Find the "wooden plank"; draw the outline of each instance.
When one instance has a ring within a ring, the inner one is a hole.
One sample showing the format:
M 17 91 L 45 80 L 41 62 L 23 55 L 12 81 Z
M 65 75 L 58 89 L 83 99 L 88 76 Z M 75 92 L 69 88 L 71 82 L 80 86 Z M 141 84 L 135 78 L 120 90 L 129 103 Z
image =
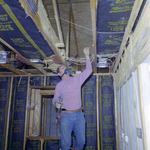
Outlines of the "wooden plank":
M 41 134 L 40 133 L 40 129 L 41 115 L 41 98 L 40 91 L 38 88 L 36 91 L 35 104 L 35 108 L 34 112 L 35 116 L 34 120 L 35 128 L 34 132 L 37 133 Z
M 79 50 L 78 49 L 78 45 L 76 31 L 75 25 L 74 22 L 75 24 L 74 18 L 72 6 L 71 2 L 70 4 L 71 8 L 70 6 L 71 12 L 71 20 L 73 24 L 72 23 L 73 28 L 73 32 L 75 43 L 75 48 L 77 52 L 76 54 L 78 54 Z M 76 70 L 80 69 L 78 67 L 78 66 L 78 64 Z M 78 57 L 77 58 L 78 60 Z
M 119 118 L 118 120 L 119 113 L 117 107 L 118 109 L 117 105 L 118 107 L 118 102 L 116 92 L 117 94 L 116 85 L 116 80 L 115 75 L 113 75 L 114 83 L 113 81 L 114 91 L 114 98 L 115 112 L 115 127 L 116 131 L 115 129 L 116 137 L 116 144 L 117 150 L 119 150 L 120 143 L 119 140 L 120 142 L 119 138 L 120 140 L 119 135 Z
M 68 20 L 68 27 L 66 41 L 66 55 L 67 59 L 69 56 L 69 52 L 70 44 L 69 46 L 70 42 L 70 28 L 71 14 L 71 8 L 69 4 L 68 8 L 69 7 Z
M 33 134 L 33 115 L 34 117 L 33 113 L 34 115 L 34 110 L 30 109 L 30 114 L 29 127 L 29 135 Z M 31 98 L 30 98 L 33 103 L 35 102 L 35 89 L 31 89 Z
M 0 42 L 1 42 L 15 53 L 19 55 L 23 60 L 38 70 L 43 74 L 46 74 L 46 71 L 41 69 L 42 68 L 38 67 L 38 64 L 32 63 L 27 59 L 24 57 L 12 47 L 6 42 L 2 39 L 0 37 Z M 23 74 L 23 73 L 22 72 L 22 74 Z M 24 74 L 25 74 L 25 73 L 24 72 Z
M 55 90 L 40 90 L 40 95 L 54 95 L 55 94 Z
M 16 75 L 12 74 L 14 75 L 5 75 L 6 78 L 7 77 L 20 77 L 20 76 L 24 77 L 31 76 L 29 77 L 40 76 L 44 76 L 42 74 L 38 74 L 34 75 L 36 74 L 32 75 L 34 74 L 21 75 Z M 47 76 L 57 76 L 59 75 L 53 74 L 49 74 L 51 73 L 47 74 Z M 4 75 L 0 75 L 0 77 L 3 77 Z
M 132 150 L 132 143 L 133 145 L 132 141 L 132 137 L 131 124 L 130 111 L 130 107 L 129 94 L 129 81 L 127 81 L 127 95 L 128 107 L 129 121 L 129 128 L 130 138 L 129 136 L 130 144 L 130 149 Z
M 91 8 L 95 8 L 95 0 L 91 0 Z
M 94 58 L 93 72 L 96 73 L 97 73 L 97 56 L 96 41 L 97 37 L 96 22 L 96 7 L 95 0 L 90 0 L 91 4 L 91 13 L 92 27 L 93 38 L 93 42 L 94 56 L 95 60 Z
M 28 121 L 27 123 L 28 117 L 28 113 L 29 115 L 28 108 L 29 94 L 29 89 L 30 81 L 30 77 L 28 77 L 28 81 L 27 90 L 26 105 L 26 110 L 25 117 L 25 121 L 24 134 L 24 139 L 23 150 L 25 150 L 26 139 L 28 126 Z
M 30 86 L 31 89 L 55 89 L 56 86 Z
M 41 136 L 44 136 L 44 102 L 45 98 L 43 96 L 42 101 L 42 118 L 41 122 L 42 120 L 41 127 Z
M 11 81 L 10 90 L 9 97 L 8 110 L 7 118 L 6 131 L 6 135 L 5 146 L 5 150 L 7 150 L 8 134 L 9 126 L 10 110 L 11 104 L 12 88 L 13 82 L 13 77 L 11 77 Z
M 47 98 L 45 98 L 44 101 L 44 136 L 46 136 L 46 128 L 47 116 Z
M 44 76 L 44 86 L 46 86 L 46 80 L 47 76 Z
M 45 9 L 42 0 L 38 1 L 38 7 L 37 12 L 35 17 L 31 11 L 27 11 L 30 9 L 27 4 L 26 1 L 22 0 L 21 1 L 21 6 L 25 9 L 25 13 L 26 12 L 28 16 L 30 16 L 43 36 L 46 41 L 47 41 L 51 48 L 57 56 L 61 63 L 65 65 L 65 61 L 64 57 L 65 58 L 63 50 L 59 50 L 55 45 L 55 43 L 59 42 L 59 40 L 55 33 L 54 29 L 53 29 L 49 20 L 47 16 L 47 13 Z
M 137 103 L 136 104 L 137 99 L 136 95 L 137 91 L 135 84 L 135 72 L 132 72 L 132 78 L 133 92 L 134 103 L 134 107 L 135 119 L 136 127 L 138 127 L 138 116 L 137 118 L 138 114 L 138 110 Z M 138 135 L 136 139 L 137 143 L 137 147 L 139 147 L 140 141 L 139 143 Z M 140 116 L 139 115 L 139 117 L 140 117 Z M 141 123 L 141 122 L 140 121 L 140 123 Z
M 99 91 L 98 86 L 99 88 L 99 77 L 97 74 L 96 79 L 96 93 L 97 93 L 96 97 L 97 101 L 96 99 L 97 113 L 97 146 L 98 150 L 100 150 L 100 142 L 99 135 L 100 137 L 99 132 L 100 134 L 99 125 L 99 96 L 98 95 Z
M 43 150 L 44 139 L 40 139 L 41 143 L 41 150 Z
M 141 117 L 142 128 L 143 132 L 142 131 L 143 135 L 143 142 L 144 150 L 145 150 L 149 149 L 147 143 L 148 140 L 149 142 L 149 139 L 147 139 L 147 134 L 149 134 L 149 132 L 146 133 L 146 127 L 145 118 L 146 120 L 144 113 L 144 101 L 143 94 L 145 94 L 149 92 L 149 90 L 147 87 L 147 91 L 144 92 L 146 93 L 143 93 L 142 85 L 143 86 L 149 87 L 148 86 L 149 82 L 147 84 L 143 84 L 142 81 L 142 74 L 141 67 L 144 68 L 145 68 L 145 65 L 147 64 L 144 64 L 140 66 L 139 64 L 138 69 L 138 80 L 139 78 L 138 83 L 139 81 L 138 85 L 139 83 L 140 98 L 140 103 Z M 148 78 L 149 77 L 144 76 L 144 77 Z M 145 73 L 144 69 L 143 68 L 144 73 L 143 74 Z M 148 72 L 147 74 L 149 74 Z M 148 96 L 148 94 L 146 95 Z M 147 68 L 148 70 L 148 67 Z
M 60 140 L 60 137 L 45 137 L 41 136 L 37 137 L 32 137 L 28 136 L 25 138 L 32 140 L 38 140 L 42 139 L 47 140 Z
M 125 105 L 126 107 L 125 103 L 126 99 L 125 98 L 125 83 L 122 88 L 123 88 L 123 104 L 124 118 L 123 116 L 124 121 L 123 119 L 124 129 L 123 128 L 124 132 L 124 138 L 123 145 L 125 145 L 125 149 L 128 149 L 127 145 L 125 141 L 125 137 L 127 134 L 127 128 L 126 124 L 127 126 L 126 121 L 126 109 Z M 122 133 L 123 133 L 123 132 L 122 131 Z
M 15 68 L 16 69 L 11 68 L 11 64 L 0 64 L 0 66 L 1 66 L 5 68 L 16 74 L 21 75 L 25 75 L 26 73 L 19 70 Z
M 64 43 L 62 32 L 61 25 L 59 17 L 59 13 L 58 12 L 59 8 L 57 6 L 57 0 L 52 0 L 53 4 L 53 6 L 55 14 L 55 18 L 58 31 L 59 39 L 61 43 Z

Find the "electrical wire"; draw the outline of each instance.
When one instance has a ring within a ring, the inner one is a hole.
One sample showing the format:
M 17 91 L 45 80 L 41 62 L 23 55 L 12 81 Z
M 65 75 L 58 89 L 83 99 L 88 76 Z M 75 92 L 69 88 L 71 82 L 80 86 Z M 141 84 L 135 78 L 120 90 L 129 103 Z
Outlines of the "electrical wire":
M 76 65 L 85 65 L 86 63 L 86 59 L 85 58 L 81 58 L 77 59 L 72 57 L 68 58 L 65 59 L 72 63 Z M 92 54 L 91 58 L 90 56 L 90 61 L 93 62 L 94 58 L 94 54 Z
M 62 18 L 58 18 L 60 19 L 71 24 L 73 24 L 81 28 L 83 28 L 87 30 L 92 32 L 92 29 L 87 28 L 83 26 L 76 24 L 70 21 L 66 20 Z M 120 33 L 125 33 L 123 32 L 98 32 L 97 30 L 97 33 L 104 34 L 111 34 L 109 33 L 113 34 Z M 56 19 L 54 18 L 47 18 L 50 19 Z
M 22 77 L 23 76 L 21 76 L 18 83 L 18 87 L 19 87 Z
M 30 100 L 28 100 L 28 107 L 30 110 L 34 110 L 35 106 L 35 105 L 34 101 Z

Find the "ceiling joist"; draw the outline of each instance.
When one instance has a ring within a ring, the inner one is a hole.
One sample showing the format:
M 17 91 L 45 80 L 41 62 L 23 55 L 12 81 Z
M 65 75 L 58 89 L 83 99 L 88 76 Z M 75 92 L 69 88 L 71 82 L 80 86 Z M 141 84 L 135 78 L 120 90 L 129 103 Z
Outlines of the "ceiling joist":
M 131 33 L 132 33 L 132 29 L 134 25 L 136 19 L 138 15 L 138 14 L 143 2 L 143 0 L 136 0 L 133 6 L 131 14 L 126 28 L 126 31 L 123 38 L 119 51 L 116 62 L 114 67 L 113 72 L 115 72 L 115 70 L 116 70 L 120 60 L 122 56 L 122 54 L 124 50 L 129 37 L 130 37 Z
M 60 43 L 64 43 L 62 31 L 61 25 L 59 17 L 59 9 L 57 5 L 57 0 L 53 0 L 53 5 L 55 16 L 56 23 L 59 37 Z
M 96 4 L 95 0 L 91 0 L 91 13 L 92 27 L 93 38 L 93 42 L 94 56 L 95 57 L 94 62 L 94 68 L 93 69 L 94 73 L 97 73 L 97 55 L 96 42 L 97 37 L 96 39 L 97 36 L 96 23 Z
M 29 60 L 24 57 L 19 53 L 12 47 L 6 42 L 2 39 L 0 37 L 0 42 L 1 42 L 15 53 L 20 56 L 21 59 L 25 61 L 23 62 L 26 62 L 30 65 L 37 69 L 38 70 L 43 74 L 46 74 L 46 71 L 39 67 L 38 64 L 31 63 Z M 16 74 L 22 74 L 20 73 L 24 74 L 26 74 L 20 71 L 18 71 L 15 69 L 16 70 L 11 69 L 10 65 L 4 64 L 3 67 L 4 67 L 15 73 L 16 71 Z
M 0 66 L 1 66 L 16 74 L 19 75 L 25 75 L 26 73 L 19 70 L 15 68 L 14 70 L 11 66 L 11 64 L 0 64 Z

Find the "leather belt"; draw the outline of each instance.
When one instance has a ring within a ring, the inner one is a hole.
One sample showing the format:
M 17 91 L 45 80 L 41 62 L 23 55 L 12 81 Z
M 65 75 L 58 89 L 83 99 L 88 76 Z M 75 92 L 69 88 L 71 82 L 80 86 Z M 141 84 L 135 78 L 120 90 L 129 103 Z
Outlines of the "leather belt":
M 74 113 L 82 110 L 82 108 L 81 108 L 74 110 L 67 110 L 63 108 L 61 112 L 62 113 Z

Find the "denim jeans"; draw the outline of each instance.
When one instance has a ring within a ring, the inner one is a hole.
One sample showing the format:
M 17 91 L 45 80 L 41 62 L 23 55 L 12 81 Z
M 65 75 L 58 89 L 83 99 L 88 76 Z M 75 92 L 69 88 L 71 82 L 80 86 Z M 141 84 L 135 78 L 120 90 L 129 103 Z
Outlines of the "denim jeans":
M 76 137 L 76 141 L 74 143 L 74 147 L 80 149 L 82 149 L 85 143 L 85 120 L 84 115 L 82 111 L 77 111 L 79 112 L 71 113 L 65 113 L 61 114 L 60 123 L 61 139 L 61 149 L 64 150 L 70 150 L 71 142 L 72 137 L 71 136 L 72 131 L 74 131 L 75 137 Z

